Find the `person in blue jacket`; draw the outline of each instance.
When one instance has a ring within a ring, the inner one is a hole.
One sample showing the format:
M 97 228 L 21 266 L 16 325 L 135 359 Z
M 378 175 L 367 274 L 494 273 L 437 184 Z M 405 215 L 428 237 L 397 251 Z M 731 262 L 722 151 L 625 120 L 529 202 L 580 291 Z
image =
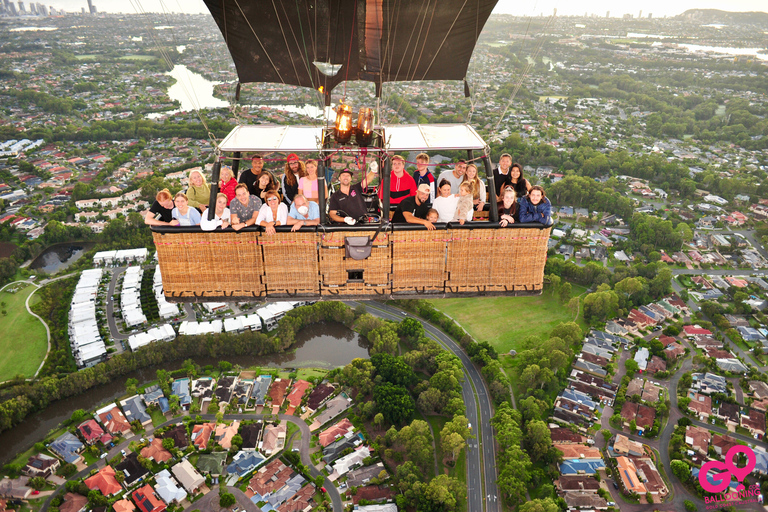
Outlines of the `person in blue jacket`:
M 546 197 L 544 189 L 538 185 L 532 187 L 529 191 L 527 196 L 522 197 L 520 200 L 519 219 L 521 223 L 534 222 L 538 222 L 548 226 L 552 224 L 551 213 L 551 203 Z

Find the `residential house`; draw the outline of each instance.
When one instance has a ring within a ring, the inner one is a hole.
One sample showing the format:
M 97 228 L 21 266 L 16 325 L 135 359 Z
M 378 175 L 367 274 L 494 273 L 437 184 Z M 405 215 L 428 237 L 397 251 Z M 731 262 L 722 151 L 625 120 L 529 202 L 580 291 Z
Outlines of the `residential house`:
M 133 492 L 132 495 L 133 500 L 136 504 L 140 512 L 162 512 L 166 509 L 166 505 L 155 495 L 154 490 L 151 486 L 147 484 Z
M 312 390 L 307 400 L 307 406 L 308 410 L 314 412 L 324 403 L 326 399 L 332 395 L 336 388 L 332 385 L 327 383 L 321 383 Z
M 162 439 L 171 438 L 174 440 L 174 445 L 176 448 L 183 449 L 188 446 L 187 433 L 186 428 L 182 425 L 178 425 L 168 429 L 164 432 L 156 435 Z
M 622 456 L 616 458 L 618 472 L 624 487 L 628 492 L 632 492 L 643 495 L 648 491 L 642 481 L 639 479 L 637 469 L 632 459 Z
M 749 390 L 754 397 L 759 399 L 768 398 L 768 384 L 761 381 L 753 380 L 749 380 Z
M 115 477 L 116 474 L 114 469 L 110 465 L 105 465 L 94 475 L 84 480 L 85 485 L 92 490 L 98 489 L 104 496 L 109 496 L 117 494 L 123 490 L 122 486 L 117 481 Z
M 172 473 L 190 495 L 194 494 L 201 489 L 204 484 L 205 486 L 205 479 L 192 465 L 186 457 L 178 464 L 174 465 L 171 469 Z
M 688 393 L 691 400 L 687 408 L 694 413 L 701 421 L 708 421 L 709 416 L 712 414 L 711 401 L 711 397 L 697 393 Z
M 328 464 L 329 464 L 341 456 L 344 451 L 348 449 L 353 449 L 361 443 L 361 439 L 352 432 L 348 432 L 343 437 L 339 437 L 327 446 L 323 448 L 323 460 Z
M 31 477 L 41 477 L 46 478 L 56 473 L 61 464 L 59 459 L 40 453 L 29 458 L 27 463 L 22 470 L 23 473 Z
M 664 350 L 666 357 L 671 360 L 677 359 L 685 353 L 685 347 L 678 343 L 673 343 L 668 345 Z
M 332 475 L 334 474 L 340 476 L 344 475 L 355 467 L 362 466 L 363 460 L 370 456 L 370 451 L 367 446 L 361 445 L 355 449 L 352 453 L 337 459 L 332 466 L 333 470 Z
M 218 379 L 217 387 L 214 393 L 218 399 L 220 404 L 226 404 L 230 402 L 232 395 L 233 390 L 235 383 L 236 377 L 229 376 L 225 376 Z
M 291 477 L 294 472 L 278 458 L 273 460 L 268 464 L 258 469 L 249 482 L 247 488 L 252 492 L 261 496 L 266 496 L 280 489 Z
M 270 424 L 266 425 L 263 432 L 262 452 L 269 457 L 274 453 L 281 450 L 284 446 L 287 429 L 287 425 L 285 422 L 281 422 L 276 426 Z
M 129 453 L 120 463 L 115 466 L 115 471 L 122 471 L 125 476 L 123 483 L 123 485 L 126 489 L 130 488 L 150 472 L 138 461 L 138 454 L 134 453 Z
M 171 473 L 166 469 L 164 469 L 155 475 L 156 480 L 155 489 L 156 494 L 167 504 L 176 503 L 181 503 L 187 496 L 186 491 L 181 487 L 177 483 L 171 476 Z
M 0 479 L 0 497 L 11 499 L 27 499 L 32 492 L 32 488 L 28 486 L 29 477 L 23 476 L 15 479 L 5 478 Z
M 82 458 L 80 454 L 84 447 L 83 443 L 74 435 L 70 432 L 65 432 L 50 444 L 49 449 L 67 463 L 77 464 Z
M 95 443 L 100 441 L 104 444 L 108 444 L 112 438 L 109 434 L 106 434 L 102 428 L 94 419 L 90 419 L 79 425 L 77 428 L 81 435 L 87 445 L 92 445 Z
M 557 489 L 562 492 L 571 492 L 575 491 L 584 492 L 588 492 L 596 494 L 600 487 L 600 482 L 592 476 L 586 475 L 560 475 L 554 483 Z
M 97 411 L 97 416 L 102 425 L 105 427 L 106 431 L 113 435 L 119 435 L 126 436 L 131 433 L 131 428 L 130 424 L 120 409 L 113 405 L 99 411 Z
M 651 495 L 665 497 L 668 493 L 668 489 L 653 461 L 649 458 L 641 458 L 634 461 L 637 469 L 637 473 L 647 490 Z
M 239 433 L 243 441 L 240 449 L 247 451 L 253 451 L 257 449 L 263 424 L 260 422 L 246 425 L 241 425 Z
M 209 441 L 215 431 L 216 425 L 215 423 L 204 423 L 195 425 L 194 424 L 191 436 L 191 441 L 198 449 L 203 450 L 207 449 Z
M 741 426 L 747 429 L 753 436 L 761 438 L 765 435 L 765 413 L 749 407 L 747 415 L 741 414 Z
M 624 404 L 621 411 L 621 416 L 624 421 L 624 426 L 629 427 L 632 420 L 634 420 L 638 430 L 643 431 L 652 428 L 655 417 L 655 411 L 653 408 L 640 404 L 636 404 L 627 400 Z
M 570 492 L 565 492 L 563 498 L 569 510 L 589 509 L 592 510 L 604 510 L 608 508 L 608 502 L 603 498 L 594 493 L 577 491 Z
M 359 468 L 349 472 L 347 475 L 347 487 L 360 487 L 365 485 L 373 478 L 379 478 L 383 471 L 386 479 L 388 475 L 384 467 L 383 463 L 379 462 L 372 465 Z
M 703 456 L 707 456 L 710 441 L 712 436 L 710 432 L 705 428 L 689 425 L 686 429 L 685 442 L 697 452 Z
M 208 474 L 215 478 L 218 477 L 226 472 L 226 460 L 228 456 L 228 452 L 215 452 L 208 454 L 201 454 L 198 460 L 196 467 L 201 473 Z
M 216 425 L 215 436 L 215 441 L 226 450 L 230 450 L 232 439 L 238 433 L 240 422 L 236 419 L 230 426 L 222 423 Z
M 193 381 L 192 386 L 192 390 L 191 395 L 200 399 L 209 398 L 213 396 L 215 381 L 210 377 L 203 377 Z
M 710 395 L 714 393 L 719 393 L 728 394 L 726 381 L 725 377 L 710 373 L 696 373 L 692 374 L 693 381 L 692 388 L 697 390 L 700 393 Z
M 736 373 L 746 374 L 748 372 L 748 368 L 739 360 L 735 358 L 717 358 L 716 361 L 716 365 L 722 370 L 727 372 Z
M 259 466 L 267 459 L 256 451 L 243 451 L 241 450 L 235 455 L 231 464 L 227 468 L 227 473 L 231 475 L 237 475 L 242 478 Z
M 295 382 L 291 391 L 286 398 L 289 404 L 285 414 L 291 415 L 294 414 L 295 410 L 299 408 L 306 392 L 312 385 L 310 382 L 300 379 Z
M 647 372 L 652 374 L 661 371 L 666 371 L 666 362 L 659 357 L 654 355 L 648 363 L 646 369 Z
M 266 402 L 266 397 L 273 378 L 269 375 L 262 375 L 257 377 L 253 385 L 250 398 L 254 400 L 255 407 L 263 407 Z
M 724 421 L 729 431 L 734 432 L 736 427 L 740 425 L 740 406 L 737 404 L 726 402 L 722 402 L 718 410 L 714 415 Z
M 621 434 L 617 434 L 612 448 L 615 453 L 619 455 L 626 455 L 638 457 L 643 455 L 644 451 L 642 443 L 630 440 L 629 438 Z
M 563 459 L 576 459 L 585 460 L 600 459 L 602 456 L 598 448 L 583 445 L 569 444 L 553 444 L 554 448 L 560 451 L 563 455 Z
M 250 396 L 254 381 L 249 379 L 242 379 L 238 378 L 233 390 L 233 397 L 239 405 L 246 406 Z
M 273 414 L 278 413 L 285 399 L 288 387 L 290 386 L 290 379 L 283 379 L 277 378 L 272 384 L 269 390 L 269 396 L 271 400 L 272 410 Z
M 157 463 L 164 463 L 172 458 L 172 454 L 163 447 L 163 439 L 159 437 L 155 437 L 149 445 L 141 449 L 140 453 L 142 457 L 149 459 Z
M 112 506 L 114 512 L 133 512 L 136 508 L 134 504 L 130 501 L 126 499 L 122 499 L 113 503 Z
M 717 455 L 723 458 L 731 448 L 742 444 L 739 440 L 728 435 L 713 434 L 711 443 L 714 448 Z
M 59 512 L 81 512 L 85 510 L 88 503 L 88 498 L 79 494 L 69 492 L 65 494 L 63 503 L 59 507 Z
M 325 430 L 318 435 L 320 445 L 325 448 L 338 438 L 341 437 L 354 430 L 354 427 L 349 419 L 345 418 Z
M 550 436 L 552 443 L 561 444 L 583 444 L 587 443 L 588 439 L 587 437 L 577 433 L 567 428 L 559 427 L 550 427 Z
M 190 380 L 186 378 L 174 380 L 172 384 L 172 395 L 179 397 L 179 404 L 184 410 L 188 410 L 191 404 L 192 400 L 190 392 Z
M 341 393 L 327 402 L 325 408 L 315 419 L 310 427 L 310 431 L 314 431 L 320 428 L 320 427 L 345 411 L 351 406 L 351 400 L 345 393 Z
M 121 405 L 125 413 L 125 417 L 128 422 L 137 421 L 143 425 L 147 425 L 152 423 L 152 418 L 148 413 L 145 406 L 138 395 L 135 395 L 120 402 Z

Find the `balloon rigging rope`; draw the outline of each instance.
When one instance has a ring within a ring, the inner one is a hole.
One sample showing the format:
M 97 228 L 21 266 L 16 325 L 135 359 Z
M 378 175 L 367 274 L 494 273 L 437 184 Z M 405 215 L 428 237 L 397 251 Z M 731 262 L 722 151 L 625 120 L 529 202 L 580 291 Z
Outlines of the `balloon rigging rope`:
M 456 15 L 449 29 L 440 44 L 432 59 L 424 72 L 424 74 L 420 80 L 424 80 L 435 60 L 439 54 L 445 42 L 452 31 L 454 27 L 466 5 L 468 0 L 465 0 L 461 8 Z
M 522 85 L 523 82 L 535 64 L 536 60 L 542 48 L 545 37 L 541 37 L 529 61 L 528 60 L 523 72 L 518 79 L 513 90 L 512 94 L 503 111 L 492 131 L 492 133 L 496 133 L 500 124 L 507 112 Z M 542 30 L 545 31 L 549 28 L 555 17 L 553 13 L 550 17 Z
M 239 0 L 234 0 L 234 1 L 252 33 L 265 55 L 269 61 L 280 80 L 283 85 L 287 84 L 282 77 L 278 69 L 261 40 L 256 33 L 250 21 L 245 14 L 242 9 L 238 1 Z
M 308 75 L 312 84 L 312 88 L 315 96 L 318 101 L 321 110 L 325 109 L 322 98 L 318 90 L 317 85 L 314 81 L 312 70 L 310 66 L 311 61 L 310 59 L 303 27 L 301 12 L 298 1 L 296 0 L 297 17 L 299 22 L 299 28 L 301 36 L 301 46 L 303 46 L 305 58 L 305 62 L 304 63 L 306 67 Z M 293 29 L 293 27 L 289 25 L 291 28 L 291 32 L 298 47 L 299 46 L 299 42 Z M 316 39 L 315 35 L 310 32 L 313 43 Z M 285 7 L 283 3 L 281 4 L 285 12 Z M 313 55 L 316 59 L 316 50 Z
M 169 68 L 169 72 L 173 70 L 174 65 L 168 54 L 159 43 L 154 33 L 154 27 L 150 21 L 147 13 L 141 4 L 141 0 L 129 0 L 135 11 L 147 20 L 148 30 L 149 35 L 160 54 L 162 59 Z M 218 143 L 200 112 L 198 106 L 197 98 L 192 98 L 185 84 L 180 80 L 179 82 L 184 93 L 192 104 L 196 115 L 205 129 L 209 138 L 214 146 L 218 149 Z
M 414 23 L 400 60 L 395 76 L 399 78 L 401 69 L 405 60 L 407 51 L 410 48 L 413 37 L 416 31 L 416 27 L 417 23 Z M 421 23 L 419 33 L 415 42 L 414 45 L 418 44 L 419 41 L 423 32 L 424 21 L 426 18 L 426 13 L 425 4 L 429 5 L 429 0 L 423 0 L 417 18 L 421 18 Z M 416 52 L 414 47 L 414 52 L 411 53 L 411 60 L 409 67 L 413 65 L 413 59 Z
M 354 2 L 354 6 L 350 32 L 350 38 L 348 55 L 347 60 L 347 64 L 345 72 L 344 89 L 344 100 L 346 100 L 348 75 L 351 61 L 352 44 L 354 39 L 357 2 Z

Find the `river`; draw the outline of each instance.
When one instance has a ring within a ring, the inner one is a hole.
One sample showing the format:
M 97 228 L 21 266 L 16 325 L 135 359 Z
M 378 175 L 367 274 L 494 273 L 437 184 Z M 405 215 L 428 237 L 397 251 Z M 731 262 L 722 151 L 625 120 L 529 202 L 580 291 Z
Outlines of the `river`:
M 248 356 L 222 358 L 241 367 L 299 368 L 304 367 L 325 368 L 329 369 L 344 366 L 354 358 L 369 358 L 367 341 L 355 332 L 338 323 L 322 323 L 309 326 L 297 334 L 297 341 L 289 352 L 260 357 Z M 113 382 L 90 389 L 86 393 L 53 403 L 43 411 L 29 417 L 12 429 L 0 433 L 0 446 L 4 447 L 0 452 L 0 465 L 7 463 L 19 452 L 40 441 L 63 421 L 70 418 L 73 411 L 78 409 L 91 410 L 102 404 L 122 396 L 125 392 L 125 381 L 130 378 L 135 378 L 142 385 L 155 379 L 157 367 L 151 367 L 128 374 Z M 219 359 L 207 358 L 196 358 L 195 361 L 202 366 L 218 364 Z M 175 361 L 163 368 L 170 370 L 175 370 L 181 367 L 182 361 Z
M 45 272 L 49 274 L 55 274 L 68 267 L 76 261 L 95 245 L 94 243 L 66 243 L 54 245 L 48 248 L 35 259 L 30 265 L 31 269 Z
M 203 75 L 193 72 L 183 65 L 175 65 L 172 71 L 165 73 L 175 79 L 176 83 L 169 88 L 168 93 L 170 99 L 179 101 L 181 105 L 180 109 L 170 111 L 150 113 L 146 117 L 150 119 L 155 119 L 185 111 L 192 111 L 196 109 L 205 109 L 226 108 L 230 106 L 229 102 L 214 97 L 214 87 L 222 83 L 208 80 Z M 332 122 L 335 118 L 335 113 L 330 106 L 324 110 L 314 105 L 279 105 L 245 105 L 246 107 L 257 108 L 264 107 L 275 110 L 301 114 L 314 119 L 323 119 L 327 116 Z M 182 52 L 186 49 L 186 46 L 177 46 L 177 51 Z

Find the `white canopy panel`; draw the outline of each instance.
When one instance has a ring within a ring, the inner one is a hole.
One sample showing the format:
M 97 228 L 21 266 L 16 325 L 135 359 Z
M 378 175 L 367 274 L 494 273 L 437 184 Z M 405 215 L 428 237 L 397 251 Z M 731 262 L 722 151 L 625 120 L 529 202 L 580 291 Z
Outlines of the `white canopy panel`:
M 238 125 L 225 138 L 220 145 L 221 150 L 227 152 L 279 151 L 284 152 L 317 152 L 322 145 L 322 127 L 270 125 Z M 472 127 L 466 124 L 420 124 L 418 125 L 383 125 L 385 144 L 390 151 L 450 150 L 484 150 L 487 145 Z M 376 151 L 376 148 L 368 148 L 368 151 Z
M 487 146 L 483 140 L 472 127 L 466 124 L 422 124 L 418 125 L 384 125 L 385 142 L 390 151 L 449 150 L 468 150 L 473 149 L 482 150 Z
M 265 125 L 241 125 L 235 127 L 220 144 L 221 151 L 273 151 L 296 152 L 317 152 L 322 145 L 322 127 L 301 126 Z

